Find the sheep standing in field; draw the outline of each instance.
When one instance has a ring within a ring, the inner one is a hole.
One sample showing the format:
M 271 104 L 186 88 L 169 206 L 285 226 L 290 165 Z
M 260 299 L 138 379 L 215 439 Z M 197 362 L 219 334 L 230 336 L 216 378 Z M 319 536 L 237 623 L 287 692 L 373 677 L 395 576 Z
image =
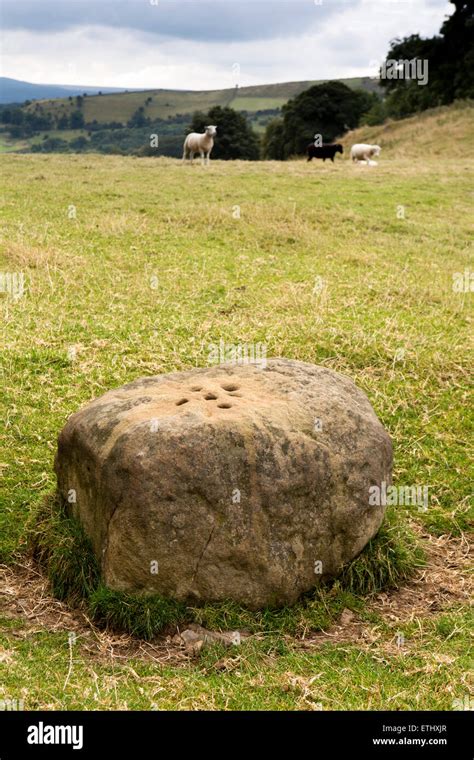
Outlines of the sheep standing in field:
M 192 164 L 193 162 L 194 154 L 199 152 L 203 164 L 209 164 L 209 157 L 214 144 L 214 137 L 218 128 L 214 125 L 205 126 L 205 133 L 198 133 L 194 132 L 187 135 L 184 143 L 183 154 L 183 163 L 189 155 Z
M 315 143 L 310 143 L 307 147 L 308 162 L 314 158 L 318 158 L 323 160 L 324 163 L 327 158 L 334 162 L 334 157 L 337 152 L 343 154 L 343 146 L 340 144 L 325 144 L 318 146 L 315 145 Z
M 356 162 L 365 161 L 369 165 L 376 165 L 376 162 L 371 160 L 373 156 L 378 156 L 381 151 L 381 147 L 377 145 L 363 144 L 354 144 L 351 149 L 351 155 L 352 161 Z

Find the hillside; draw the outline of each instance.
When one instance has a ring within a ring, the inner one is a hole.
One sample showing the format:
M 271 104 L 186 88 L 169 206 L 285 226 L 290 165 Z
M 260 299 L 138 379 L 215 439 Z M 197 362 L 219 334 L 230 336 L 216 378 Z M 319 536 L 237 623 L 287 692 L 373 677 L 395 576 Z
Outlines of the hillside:
M 384 124 L 371 127 L 364 126 L 347 133 L 341 141 L 347 151 L 356 142 L 378 144 L 383 148 L 382 156 L 419 158 L 425 155 L 452 158 L 474 157 L 474 101 L 458 101 L 451 105 L 428 110 L 408 118 L 397 121 L 390 120 Z
M 398 121 L 389 120 L 384 124 L 370 127 L 365 125 L 347 133 L 339 139 L 345 149 L 345 159 L 349 158 L 350 146 L 357 142 L 379 143 L 383 149 L 382 158 L 418 158 L 424 155 L 463 159 L 467 156 L 474 156 L 474 101 L 458 101 L 451 105 L 428 110 L 414 116 Z M 138 148 L 146 143 L 149 133 L 149 126 L 138 129 L 103 129 L 88 133 L 87 129 L 47 130 L 32 137 L 14 139 L 6 132 L 0 132 L 0 153 L 37 151 L 46 138 L 58 141 L 76 151 L 75 141 L 81 139 L 91 141 L 88 152 L 120 152 L 121 142 L 130 146 L 130 135 L 135 140 L 134 147 Z M 170 117 L 160 128 L 160 152 L 171 157 L 180 157 L 184 132 L 188 117 L 182 118 Z M 251 96 L 254 101 L 269 97 L 267 88 L 258 88 L 262 91 Z M 261 119 L 261 130 L 266 120 L 273 118 L 271 113 L 255 114 L 255 119 Z M 258 123 L 252 120 L 252 126 L 258 130 Z M 107 96 L 93 100 L 107 100 Z M 296 87 L 303 83 L 292 83 Z M 88 97 L 85 102 L 93 99 Z M 239 98 L 245 98 L 242 93 Z
M 146 116 L 152 119 L 168 119 L 181 114 L 190 114 L 197 110 L 207 111 L 212 107 L 218 105 L 251 112 L 281 108 L 287 101 L 313 84 L 317 84 L 327 80 L 293 82 L 226 89 L 202 91 L 185 91 L 160 89 L 89 96 L 84 100 L 83 113 L 85 121 L 102 123 L 119 122 L 125 125 L 139 107 L 144 107 Z M 48 99 L 29 105 L 28 109 L 33 110 L 39 106 L 47 113 L 57 117 L 71 112 L 77 106 L 66 97 L 58 99 Z M 378 83 L 374 80 L 366 77 L 340 80 L 354 89 L 361 88 L 372 92 L 378 90 Z

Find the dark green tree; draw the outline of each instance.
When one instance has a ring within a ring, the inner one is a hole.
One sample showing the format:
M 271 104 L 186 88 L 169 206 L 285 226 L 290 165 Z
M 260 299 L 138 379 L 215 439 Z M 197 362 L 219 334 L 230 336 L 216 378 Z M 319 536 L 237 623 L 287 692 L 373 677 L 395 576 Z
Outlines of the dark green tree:
M 387 93 L 386 104 L 387 114 L 395 118 L 401 118 L 425 109 L 452 103 L 455 99 L 474 98 L 474 0 L 449 0 L 455 7 L 453 14 L 445 20 L 438 36 L 424 39 L 417 35 L 393 40 L 386 59 L 386 64 L 390 61 L 427 61 L 428 69 L 428 82 L 420 85 L 415 77 L 395 78 L 382 77 L 380 83 Z
M 454 13 L 446 19 L 441 29 L 443 40 L 441 51 L 443 57 L 436 68 L 437 79 L 443 87 L 445 102 L 451 102 L 456 99 L 465 98 L 474 98 L 474 0 L 450 0 L 455 7 Z
M 145 115 L 143 106 L 140 106 L 134 113 L 126 124 L 130 128 L 136 127 L 141 128 L 149 124 L 150 120 Z
M 79 152 L 83 152 L 87 146 L 89 141 L 82 135 L 70 141 L 69 146 L 71 150 Z
M 216 159 L 229 160 L 235 159 L 246 160 L 258 160 L 260 156 L 260 147 L 258 138 L 251 128 L 244 116 L 231 108 L 215 106 L 206 114 L 199 112 L 194 113 L 188 132 L 203 132 L 206 125 L 212 124 L 217 126 L 217 133 L 212 153 L 212 157 Z
M 372 104 L 369 110 L 362 115 L 361 124 L 372 126 L 383 124 L 387 117 L 387 112 L 385 103 L 382 98 L 375 93 L 372 93 Z
M 267 158 L 287 158 L 292 155 L 304 153 L 308 144 L 315 134 L 321 134 L 324 142 L 330 142 L 346 131 L 357 126 L 363 113 L 369 110 L 372 105 L 372 96 L 364 91 L 351 89 L 341 82 L 335 81 L 309 87 L 282 107 L 283 127 L 274 125 L 270 129 L 270 134 L 265 139 Z M 275 151 L 270 150 L 269 145 L 274 145 Z
M 69 119 L 67 115 L 66 114 L 62 114 L 58 120 L 57 123 L 57 129 L 60 130 L 65 130 L 69 128 Z
M 5 123 L 21 126 L 24 121 L 24 112 L 20 108 L 14 107 L 5 109 L 2 114 L 2 121 Z
M 268 160 L 284 160 L 286 157 L 284 147 L 284 124 L 283 119 L 279 118 L 271 120 L 265 131 L 262 142 L 262 158 Z
M 76 110 L 71 113 L 69 121 L 71 129 L 79 129 L 84 127 L 84 116 L 80 111 Z

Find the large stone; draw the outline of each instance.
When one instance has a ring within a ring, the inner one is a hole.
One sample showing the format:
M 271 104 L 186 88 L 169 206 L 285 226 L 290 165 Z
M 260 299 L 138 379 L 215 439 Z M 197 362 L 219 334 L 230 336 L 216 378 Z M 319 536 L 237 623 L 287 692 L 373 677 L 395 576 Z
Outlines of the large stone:
M 91 540 L 106 584 L 113 589 L 157 594 L 195 603 L 229 598 L 253 608 L 290 603 L 328 577 L 337 575 L 345 563 L 353 559 L 376 533 L 383 519 L 384 506 L 369 505 L 369 487 L 391 482 L 392 450 L 390 438 L 377 418 L 366 396 L 348 379 L 328 369 L 296 361 L 277 359 L 268 361 L 264 369 L 255 365 L 225 365 L 141 379 L 105 394 L 70 417 L 60 435 L 55 466 L 60 494 Z

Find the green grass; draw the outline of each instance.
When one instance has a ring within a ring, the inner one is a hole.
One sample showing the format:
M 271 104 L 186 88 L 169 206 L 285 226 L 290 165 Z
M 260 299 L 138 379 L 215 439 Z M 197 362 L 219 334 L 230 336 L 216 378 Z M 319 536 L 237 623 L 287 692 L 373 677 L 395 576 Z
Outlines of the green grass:
M 262 97 L 258 98 L 250 96 L 244 97 L 239 94 L 230 102 L 230 106 L 237 111 L 247 110 L 245 111 L 253 112 L 257 110 L 263 110 L 280 108 L 288 101 L 283 97 Z
M 1 157 L 4 186 L 1 272 L 24 272 L 27 292 L 19 299 L 0 293 L 2 416 L 0 560 L 11 564 L 27 550 L 27 527 L 55 486 L 52 467 L 57 435 L 69 415 L 98 394 L 139 377 L 206 364 L 208 343 L 266 342 L 268 356 L 283 356 L 321 364 L 350 376 L 367 394 L 394 442 L 396 485 L 430 485 L 430 505 L 426 514 L 409 507 L 396 508 L 376 540 L 334 586 L 288 610 L 252 614 L 229 605 L 185 611 L 208 627 L 245 628 L 254 634 L 235 654 L 228 652 L 229 670 L 216 669 L 211 650 L 183 666 L 156 664 L 139 660 L 96 661 L 79 645 L 67 688 L 63 690 L 68 664 L 67 632 L 28 630 L 20 638 L 7 620 L 2 643 L 13 659 L 1 679 L 3 692 L 13 698 L 25 691 L 28 707 L 77 708 L 170 708 L 311 709 L 311 702 L 338 709 L 451 709 L 452 700 L 466 694 L 468 630 L 463 608 L 444 609 L 407 627 L 409 653 L 393 652 L 390 643 L 402 624 L 388 620 L 375 622 L 379 638 L 364 650 L 352 643 L 327 644 L 309 654 L 298 645 L 302 634 L 328 626 L 345 606 L 370 616 L 366 594 L 392 581 L 398 583 L 420 555 L 405 526 L 409 521 L 435 534 L 461 535 L 470 525 L 468 434 L 471 425 L 468 346 L 472 319 L 472 293 L 453 293 L 452 274 L 472 267 L 469 245 L 469 216 L 474 160 L 441 156 L 399 157 L 400 143 L 384 152 L 375 172 L 339 159 L 334 166 L 302 162 L 249 164 L 213 162 L 206 170 L 172 161 L 99 156 L 9 155 Z M 65 531 L 54 571 L 56 594 L 83 600 L 83 583 L 89 583 L 91 615 L 122 628 L 127 609 L 96 584 L 97 578 L 84 572 L 87 546 L 75 553 Z M 131 620 L 140 619 L 141 633 L 146 636 L 149 618 L 129 609 Z M 76 561 L 76 588 L 67 578 Z M 324 282 L 321 292 L 313 292 L 317 276 Z M 433 654 L 448 658 L 450 665 L 435 662 Z M 462 117 L 455 113 L 457 135 Z M 401 204 L 406 218 L 396 215 Z M 232 213 L 240 205 L 240 220 Z
M 204 650 L 198 659 L 185 666 L 160 665 L 137 657 L 92 659 L 89 654 L 86 640 L 79 637 L 73 649 L 72 668 L 68 678 L 70 655 L 67 632 L 33 631 L 28 637 L 12 638 L 7 631 L 0 637 L 0 646 L 5 647 L 11 658 L 1 683 L 5 694 L 22 696 L 28 709 L 79 709 L 172 710 L 176 709 L 247 710 L 394 710 L 452 710 L 454 699 L 463 699 L 468 692 L 467 676 L 472 661 L 464 645 L 472 622 L 466 613 L 458 614 L 458 633 L 450 638 L 440 637 L 430 624 L 406 634 L 404 647 L 398 650 L 390 643 L 396 633 L 393 629 L 362 649 L 348 643 L 335 645 L 327 644 L 313 651 L 303 650 L 290 640 L 272 636 L 260 641 L 252 638 L 236 651 L 225 651 L 219 646 Z
M 0 154 L 25 150 L 29 147 L 29 142 L 24 138 L 13 138 L 5 133 L 0 133 Z
M 79 524 L 74 520 L 65 516 L 56 497 L 46 497 L 37 512 L 33 514 L 27 531 L 32 555 L 39 565 L 46 570 L 54 596 L 61 600 L 66 600 L 72 604 L 79 603 L 88 597 L 98 587 L 100 580 L 99 568 L 90 543 Z
M 59 138 L 68 142 L 80 136 L 88 137 L 88 131 L 84 129 L 66 130 L 58 130 L 53 129 L 40 132 L 29 139 L 29 145 L 40 144 L 46 137 L 51 138 Z

